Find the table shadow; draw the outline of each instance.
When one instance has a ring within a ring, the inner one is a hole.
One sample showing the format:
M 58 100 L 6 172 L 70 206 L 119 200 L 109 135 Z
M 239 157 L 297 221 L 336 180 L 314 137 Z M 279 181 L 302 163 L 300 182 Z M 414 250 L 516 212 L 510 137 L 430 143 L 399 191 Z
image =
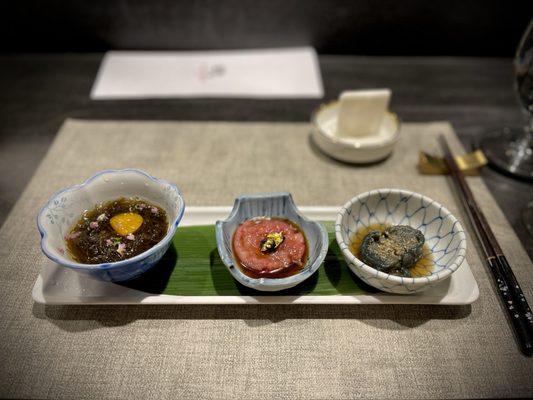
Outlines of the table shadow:
M 471 314 L 471 306 L 409 305 L 393 304 L 389 305 L 295 304 L 274 305 L 270 304 L 250 305 L 89 305 L 45 305 L 34 303 L 32 313 L 37 318 L 46 320 L 63 330 L 71 332 L 87 331 L 104 328 L 124 326 L 136 321 L 143 320 L 242 320 L 250 327 L 257 327 L 289 320 L 325 319 L 358 320 L 381 329 L 396 330 L 410 329 L 422 325 L 431 320 L 456 320 L 466 318 Z
M 381 292 L 379 290 L 367 284 L 355 275 L 348 266 L 343 257 L 339 246 L 335 239 L 329 243 L 328 251 L 322 267 L 328 279 L 338 292 L 340 294 L 353 294 L 353 289 L 347 288 L 346 285 L 342 285 L 342 275 L 348 276 L 352 283 L 367 294 L 376 294 Z M 347 280 L 346 276 L 344 279 Z
M 150 294 L 161 294 L 166 288 L 173 271 L 177 264 L 179 256 L 172 241 L 169 248 L 158 263 L 152 268 L 138 277 L 124 282 L 115 282 L 118 285 Z

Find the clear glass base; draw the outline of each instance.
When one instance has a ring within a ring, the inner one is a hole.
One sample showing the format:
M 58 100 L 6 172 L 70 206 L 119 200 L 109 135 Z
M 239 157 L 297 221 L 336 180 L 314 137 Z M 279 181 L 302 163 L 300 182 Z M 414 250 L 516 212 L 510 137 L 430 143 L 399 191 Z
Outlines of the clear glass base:
M 484 136 L 480 143 L 480 147 L 489 161 L 490 165 L 512 176 L 528 180 L 533 180 L 533 141 L 531 135 L 525 132 L 523 128 L 504 128 L 500 130 L 491 132 Z

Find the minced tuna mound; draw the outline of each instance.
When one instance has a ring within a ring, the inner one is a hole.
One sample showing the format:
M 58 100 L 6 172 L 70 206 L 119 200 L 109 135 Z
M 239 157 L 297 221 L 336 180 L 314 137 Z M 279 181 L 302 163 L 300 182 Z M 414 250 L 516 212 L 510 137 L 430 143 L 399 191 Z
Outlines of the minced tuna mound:
M 272 219 L 263 218 L 248 220 L 243 223 L 236 229 L 233 240 L 233 246 L 237 257 L 243 267 L 261 274 L 268 274 L 281 271 L 296 266 L 303 266 L 306 249 L 306 245 L 304 235 L 300 232 L 296 226 L 285 220 L 281 219 Z M 272 253 L 265 253 L 261 252 L 261 242 L 268 234 L 282 232 L 284 237 L 283 241 Z

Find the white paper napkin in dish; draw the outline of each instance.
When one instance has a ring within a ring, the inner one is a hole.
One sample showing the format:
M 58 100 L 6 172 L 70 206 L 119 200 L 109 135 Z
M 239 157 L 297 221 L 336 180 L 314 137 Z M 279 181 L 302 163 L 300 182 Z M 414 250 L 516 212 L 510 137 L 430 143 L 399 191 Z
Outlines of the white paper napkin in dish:
M 322 98 L 323 88 L 316 52 L 312 47 L 251 50 L 177 52 L 127 51 L 112 51 L 105 54 L 91 92 L 91 99 L 135 99 L 158 98 L 198 97 L 259 98 Z

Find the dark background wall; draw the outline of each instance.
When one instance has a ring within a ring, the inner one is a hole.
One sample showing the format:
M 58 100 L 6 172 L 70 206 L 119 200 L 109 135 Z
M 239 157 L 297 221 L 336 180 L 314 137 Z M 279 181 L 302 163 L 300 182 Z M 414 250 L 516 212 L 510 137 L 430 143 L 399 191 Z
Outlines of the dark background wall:
M 1 52 L 96 51 L 115 49 L 162 49 L 166 50 L 213 49 L 313 45 L 320 53 L 334 54 L 512 56 L 522 31 L 533 14 L 533 1 L 505 0 L 482 1 L 454 0 L 355 0 L 351 1 L 333 0 L 200 0 L 196 1 L 164 0 L 13 0 L 0 2 L 0 32 L 2 39 Z

